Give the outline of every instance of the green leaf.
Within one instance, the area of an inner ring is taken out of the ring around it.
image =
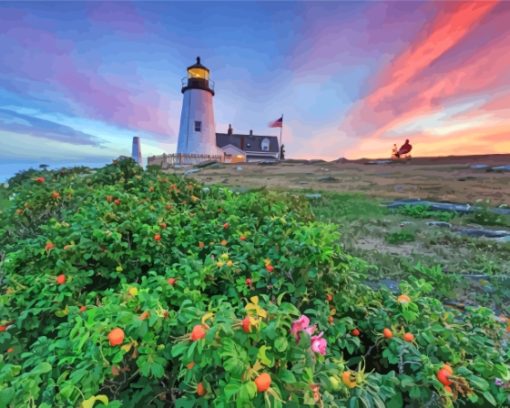
[[[469,382],[476,388],[482,391],[484,391],[488,390],[490,385],[489,384],[487,381],[480,377],[474,376],[470,376],[469,378]]]
[[[266,350],[270,350],[271,348],[264,345],[265,346],[261,346],[258,352],[257,357],[261,362],[263,364],[269,367],[271,367],[273,363],[271,359],[270,360],[266,354]]]
[[[484,391],[482,395],[491,405],[496,406],[497,406],[497,403],[495,399],[492,394],[488,391]]]
[[[31,375],[38,375],[47,373],[51,371],[52,369],[52,365],[46,362],[43,362],[39,364],[31,371]]]
[[[287,338],[283,337],[278,337],[275,342],[275,346],[276,350],[282,352],[286,350],[288,346],[288,342]]]
[[[94,405],[96,401],[99,401],[106,405],[107,405],[109,401],[107,396],[105,395],[97,395],[83,401],[82,404],[81,408],[93,408]]]

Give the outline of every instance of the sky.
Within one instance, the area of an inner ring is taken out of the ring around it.
[[[414,156],[510,153],[510,2],[492,0],[473,2],[409,1],[340,1],[132,2],[0,2],[0,178],[8,172],[40,163],[58,165],[107,163],[121,154],[130,155],[132,136],[141,136],[143,156],[175,152],[182,103],[181,80],[197,55],[210,70],[215,84],[214,108],[217,132],[225,132],[231,122],[235,132],[278,136],[279,129],[270,129],[267,124],[284,114],[283,141],[289,158],[335,158],[388,157],[392,146],[410,138]]]

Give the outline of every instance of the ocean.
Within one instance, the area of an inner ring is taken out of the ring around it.
[[[4,183],[18,172],[24,170],[31,168],[35,169],[39,169],[39,165],[42,162],[16,162],[14,163],[0,163],[0,183]],[[92,163],[88,162],[58,162],[54,163],[50,162],[44,162],[44,164],[48,164],[50,170],[60,169],[58,168],[66,167],[85,166],[93,168],[98,168],[110,163],[111,163],[111,160],[106,160],[103,162],[96,162]]]

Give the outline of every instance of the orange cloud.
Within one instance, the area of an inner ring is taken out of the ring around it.
[[[374,107],[386,98],[393,96],[398,89],[405,85],[414,77],[426,68],[433,62],[454,46],[468,34],[499,1],[495,1],[464,3],[455,3],[453,12],[441,12],[433,23],[429,34],[417,43],[410,47],[401,55],[391,65],[383,76],[384,84],[366,99],[366,103]]]

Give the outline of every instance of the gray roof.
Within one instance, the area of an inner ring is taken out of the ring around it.
[[[261,144],[263,139],[267,138],[270,142],[269,147],[269,152],[275,153],[279,153],[279,148],[278,137],[274,136],[247,135],[220,133],[216,133],[216,142],[217,146],[221,148],[229,144],[231,144],[242,150],[247,151],[251,151],[262,152]],[[241,147],[241,141],[242,137],[244,140],[244,148]]]

